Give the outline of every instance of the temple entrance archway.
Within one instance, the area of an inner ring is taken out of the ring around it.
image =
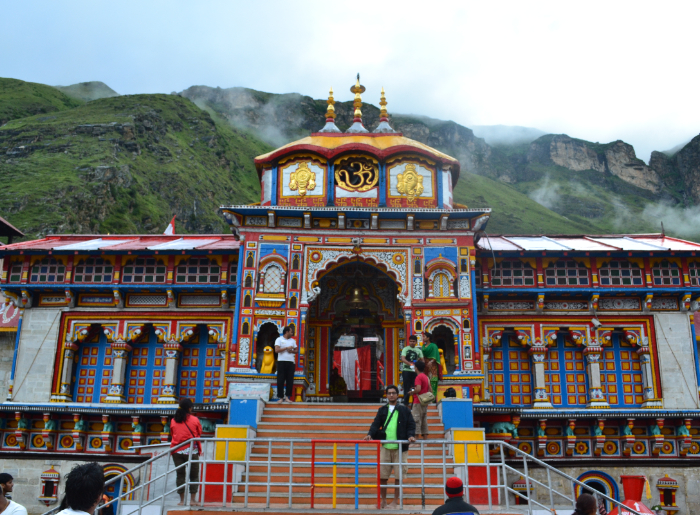
[[[427,332],[431,333],[433,341],[443,353],[448,374],[453,374],[456,368],[455,361],[455,354],[458,343],[459,329],[457,325],[451,321],[438,320],[432,322],[426,326]]]
[[[273,350],[273,355],[276,363],[276,356],[274,353],[274,345],[276,340],[280,335],[278,327],[274,322],[265,322],[260,327],[257,333],[255,348],[255,367],[258,372],[260,372],[264,356],[264,348],[269,345]],[[275,367],[272,372],[276,371]]]
[[[370,264],[357,260],[341,264],[323,273],[318,280],[319,293],[309,306],[307,342],[308,346],[307,376],[314,385],[313,391],[319,394],[358,402],[375,401],[382,396],[384,387],[387,383],[387,361],[392,369],[399,329],[403,332],[402,307],[398,299],[399,288],[395,280],[382,270]],[[389,384],[394,382],[393,376],[389,375]]]

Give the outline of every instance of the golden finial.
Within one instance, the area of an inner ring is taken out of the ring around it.
[[[354,118],[357,120],[361,120],[362,115],[361,110],[362,102],[361,97],[361,93],[365,92],[365,87],[360,84],[360,75],[358,72],[356,83],[354,86],[350,88],[350,91],[355,94],[353,105],[355,109],[354,112]]]
[[[329,96],[327,101],[328,107],[327,106],[326,120],[328,121],[332,121],[335,117],[336,116],[334,108],[335,100],[334,101],[333,90],[331,86],[329,93]]]
[[[380,107],[380,120],[383,121],[388,121],[388,116],[386,107],[387,103],[386,101],[384,88],[382,86],[381,92],[380,103],[379,101]]]

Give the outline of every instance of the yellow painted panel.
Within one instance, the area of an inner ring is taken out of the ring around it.
[[[287,241],[288,237],[287,236],[279,235],[263,235],[262,238],[265,241]]]
[[[437,401],[438,403],[445,397],[444,394],[447,389],[452,388],[451,386],[447,385],[442,385],[444,386],[438,386],[437,395]],[[463,398],[463,393],[461,388],[454,388],[458,398]]]
[[[297,241],[304,242],[319,242],[320,240],[320,238],[314,237],[306,237],[302,236],[297,238]]]
[[[329,243],[352,243],[352,238],[334,237],[329,237],[325,240]]]
[[[414,238],[397,238],[396,240],[395,238],[395,243],[400,244],[418,244],[422,243],[422,239]]]
[[[248,438],[248,429],[245,427],[222,427],[220,426],[216,428],[215,438]],[[246,442],[228,443],[228,460],[245,460],[246,456]],[[215,451],[215,460],[224,460],[226,456],[226,452],[225,443],[217,441]]]
[[[434,238],[430,240],[431,245],[432,244],[454,244],[454,239],[444,239]]]
[[[485,441],[485,430],[482,428],[474,428],[472,429],[458,429],[453,431],[453,438],[455,442],[460,441]],[[485,459],[484,452],[486,452],[486,446],[482,445],[471,444],[466,446],[468,463],[484,463]],[[465,445],[455,445],[454,454],[455,463],[465,463],[464,449]]]
[[[388,243],[388,239],[382,238],[364,238],[362,243],[382,244]]]

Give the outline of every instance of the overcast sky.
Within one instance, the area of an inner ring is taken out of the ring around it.
[[[297,92],[323,99],[332,85],[338,101],[353,99],[349,89],[358,70],[367,89],[363,99],[377,105],[380,87],[385,86],[390,112],[420,114],[470,125],[520,125],[599,142],[621,139],[634,145],[639,157],[648,160],[651,150],[668,150],[700,133],[699,2],[516,2],[376,1],[370,2],[234,1],[21,1],[0,0],[0,76],[60,86],[98,79],[122,94],[180,91],[192,85],[243,86],[276,93]]]

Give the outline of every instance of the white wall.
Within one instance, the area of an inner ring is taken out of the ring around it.
[[[688,314],[682,313],[656,314],[654,318],[661,377],[664,408],[671,409],[699,409],[698,392],[695,364],[695,353]]]
[[[25,310],[21,331],[12,401],[19,402],[40,402],[45,403],[50,401],[58,334],[60,326],[62,309],[38,308],[31,308]]]

